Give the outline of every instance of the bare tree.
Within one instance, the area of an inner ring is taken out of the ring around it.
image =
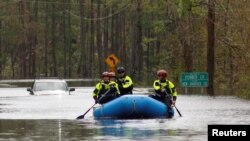
[[[79,4],[80,16],[80,43],[81,51],[81,55],[79,63],[80,64],[78,70],[78,72],[82,77],[87,75],[86,66],[86,62],[87,64],[86,59],[87,61],[86,56],[86,30],[85,26],[84,22],[85,10],[84,12],[85,7],[84,7],[85,5],[84,0],[79,0]]]
[[[142,44],[142,27],[141,23],[142,13],[142,2],[141,0],[137,0],[137,8],[136,6],[137,16],[135,26],[136,26],[135,33],[135,47],[134,58],[133,56],[135,63],[135,68],[134,72],[138,74],[141,74],[142,70],[143,62],[143,54],[142,54],[143,52],[141,42]],[[140,81],[141,81],[141,77],[137,77],[137,80]],[[138,76],[137,74],[136,76]]]
[[[68,6],[67,10],[68,8],[68,13],[67,17],[68,21],[67,19],[67,25],[66,23],[68,31],[67,34],[67,45],[69,49],[68,50],[68,77],[71,78],[72,76],[72,59],[71,61],[72,55],[72,47],[71,42],[72,44],[71,29],[71,14],[70,16],[71,9],[71,5],[70,0],[68,0]]]
[[[96,36],[97,40],[97,41],[98,57],[97,55],[99,64],[99,67],[98,72],[99,70],[99,74],[103,71],[104,65],[104,60],[103,62],[104,57],[103,54],[102,39],[101,28],[100,19],[98,19],[96,22],[97,38]],[[101,7],[100,5],[101,1],[98,1],[97,6],[97,18],[101,17],[99,16],[101,15],[100,11]]]
[[[90,65],[89,67],[90,73],[89,72],[90,76],[89,74],[90,78],[92,76],[94,71],[93,72],[95,64],[94,61],[95,63],[94,52],[95,43],[94,40],[94,33],[95,29],[94,20],[92,20],[90,22],[90,45],[89,43],[90,47],[90,53],[89,51],[90,59],[90,63],[89,61]],[[95,18],[94,17],[94,2],[91,0],[90,3],[90,15],[91,19]]]
[[[52,3],[52,8],[51,12],[52,10],[51,21],[51,39],[52,55],[52,62],[53,66],[51,66],[53,75],[55,77],[59,76],[58,75],[57,65],[56,50],[56,33],[55,35],[56,31],[56,20],[55,9],[55,5],[56,4]]]
[[[36,52],[37,46],[37,31],[36,31],[34,26],[33,25],[31,32],[33,32],[29,34],[31,34],[31,50],[32,66],[31,77],[35,78],[36,76],[36,60],[37,56]],[[35,0],[33,12],[34,14],[35,15],[30,17],[31,19],[31,23],[34,22],[37,26],[38,20],[38,0]]]
[[[44,45],[44,49],[45,47],[44,52],[44,67],[45,65],[44,69],[45,77],[49,76],[48,75],[48,39],[49,41],[48,36],[49,20],[48,22],[49,8],[48,3],[46,3],[45,6],[45,28],[44,39],[45,37],[44,41],[45,39]]]
[[[63,6],[62,8],[64,9],[62,17],[62,34],[63,38],[62,36],[63,48],[63,77],[65,78],[69,77],[67,75],[68,69],[67,58],[68,48],[67,41],[66,24],[66,9],[67,9],[65,4],[61,5]],[[66,0],[63,0],[64,3],[66,3]]]
[[[103,34],[103,43],[104,57],[107,57],[109,49],[109,45],[108,42],[109,38],[109,34],[108,30],[109,32],[108,26],[109,28],[109,19],[107,18],[104,19]],[[104,17],[108,17],[109,13],[109,9],[106,4],[108,2],[105,0],[104,6],[103,10],[104,8]],[[107,69],[105,65],[105,69],[104,67],[105,71]]]
[[[2,79],[2,68],[3,70],[2,59],[3,59],[2,56],[2,34],[0,33],[0,79]],[[2,21],[0,18],[0,32],[2,30]]]
[[[213,84],[214,76],[214,55],[215,37],[215,0],[209,0],[208,3],[208,10],[207,27],[208,36],[207,45],[207,69],[209,76],[209,85],[207,89],[209,95],[214,95],[214,88]]]

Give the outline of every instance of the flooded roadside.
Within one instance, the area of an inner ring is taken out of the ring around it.
[[[193,95],[192,96],[184,95],[179,95],[178,100],[176,105],[184,117],[180,117],[177,113],[173,119],[163,119],[119,120],[93,120],[92,111],[87,114],[83,120],[76,120],[75,118],[83,113],[94,104],[91,96],[92,88],[86,88],[80,87],[71,95],[30,96],[26,90],[26,88],[0,89],[0,96],[1,100],[0,105],[0,140],[32,140],[41,141],[45,139],[48,140],[105,140],[167,140],[176,141],[207,141],[207,124],[250,124],[250,102],[233,97],[213,97]]]

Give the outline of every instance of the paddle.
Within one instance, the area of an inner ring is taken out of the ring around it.
[[[86,114],[99,102],[95,103],[84,113],[84,114],[77,117],[76,119],[83,119]],[[110,92],[111,89],[107,89],[109,90],[105,92],[98,100],[99,101],[104,97],[105,97],[106,94]]]
[[[182,115],[178,109],[175,105],[173,105],[177,111],[180,117],[182,117]],[[165,92],[168,98],[171,100],[171,97],[169,93],[165,90]]]

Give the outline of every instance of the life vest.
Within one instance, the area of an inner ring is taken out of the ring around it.
[[[125,77],[117,78],[117,81],[121,95],[126,94],[132,94],[133,86],[133,82],[131,78],[127,75]]]
[[[172,96],[177,96],[177,92],[176,92],[174,84],[170,81],[168,80],[160,81],[162,80],[155,80],[153,86],[154,89],[156,93],[162,96],[166,96],[166,93],[163,91],[167,90],[165,91]]]
[[[107,94],[105,95],[108,96],[112,96],[114,94],[118,94],[119,96],[120,92],[118,88],[118,86],[115,82],[111,81],[107,83],[108,82],[104,82],[103,80],[101,81],[100,82],[96,84],[95,90],[93,92],[93,97],[100,97],[105,93],[112,87],[110,86],[114,86],[114,89],[112,90]]]

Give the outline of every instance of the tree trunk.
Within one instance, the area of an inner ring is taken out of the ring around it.
[[[134,73],[138,75],[135,76],[140,76],[142,74],[143,58],[143,54],[142,54],[143,52],[141,42],[142,44],[142,27],[141,23],[142,7],[142,2],[141,0],[137,0],[137,5],[136,9],[137,13],[137,17],[135,25],[136,29],[134,30],[136,31],[135,34],[135,49],[136,49],[134,53],[134,59],[136,60],[134,60],[136,64],[135,63],[135,68]],[[136,81],[137,80],[140,82],[142,79],[142,77],[136,77]]]
[[[3,76],[2,75],[3,68],[2,61],[3,60],[2,55],[3,51],[2,53],[2,35],[0,32],[0,78],[1,80]],[[0,18],[0,31],[2,31],[2,21]]]
[[[48,77],[48,33],[49,23],[48,19],[49,11],[49,7],[47,2],[46,0],[45,11],[46,11],[45,16],[45,38],[44,36],[45,40],[44,45],[45,49],[44,54],[44,64],[45,68],[44,69],[45,77]]]
[[[55,5],[56,4],[52,3],[52,8],[51,12],[52,10],[51,23],[51,38],[52,42],[51,40],[52,54],[52,65],[54,65],[50,67],[52,67],[53,77],[57,77],[58,76],[57,65],[56,50],[56,34],[55,36],[56,30],[56,21],[55,17],[56,19],[55,10]]]
[[[121,48],[122,46],[122,50],[120,54],[121,54],[121,63],[122,61],[126,69],[127,67],[128,69],[128,62],[129,62],[127,58],[128,57],[126,42],[126,36],[127,38],[126,33],[126,14],[124,11],[122,14],[122,22],[123,26],[122,24],[123,30],[121,31],[122,33],[121,37],[122,36],[121,38],[122,44]]]
[[[86,72],[86,62],[87,64],[86,59],[87,61],[86,56],[86,30],[84,22],[85,11],[84,13],[85,6],[84,8],[85,4],[83,1],[85,0],[80,0],[79,2],[80,18],[81,16],[80,23],[80,40],[81,54],[79,69],[80,71],[79,72],[81,77],[85,77],[87,75]]]
[[[229,62],[229,71],[230,73],[228,74],[234,74],[234,70],[235,66],[233,62],[234,58],[233,53],[233,51],[231,47],[229,47],[229,57],[228,55],[229,59],[228,58]],[[234,75],[229,75],[229,90],[230,94],[233,94],[234,92],[234,85],[235,87],[234,82]]]
[[[109,30],[108,26],[109,28],[108,24],[109,18],[105,18],[104,22],[103,31],[104,31],[103,34],[104,34],[103,37],[104,35],[103,39],[103,43],[104,57],[105,59],[108,55],[109,47],[108,40],[109,39],[108,35],[109,37],[108,30],[109,32],[108,28]],[[104,13],[104,17],[107,17],[109,13],[109,9],[106,4],[106,0],[105,1],[104,8],[102,9],[105,9]],[[107,68],[107,65],[105,65],[104,70],[108,69]]]
[[[114,8],[112,5],[111,12],[111,16],[112,14],[111,21],[111,27],[110,28],[111,32],[110,35],[111,33],[110,37],[111,43],[111,47],[110,51],[112,51],[109,53],[115,53],[114,40],[114,29],[115,31],[114,26],[114,22],[115,16],[114,12]]]
[[[226,89],[224,89],[224,94],[230,93],[230,95],[232,94],[233,86],[235,86],[231,84],[233,84],[233,78],[231,74],[232,74],[233,67],[232,62],[232,51],[230,47],[224,48],[223,49],[223,66],[222,71],[225,77],[226,82],[229,89],[229,91]],[[225,42],[229,42],[228,39],[230,35],[229,34],[229,12],[230,14],[229,5],[229,1],[231,0],[227,0],[223,6],[225,7],[223,23],[224,30],[223,31],[224,35],[223,40],[225,40]],[[229,81],[226,80],[230,79],[229,80]]]
[[[208,3],[208,11],[207,28],[208,35],[207,50],[207,69],[209,76],[209,84],[207,90],[209,95],[214,95],[214,88],[213,84],[214,76],[214,54],[215,36],[215,0],[209,0]]]
[[[63,11],[62,22],[62,35],[63,33],[62,37],[63,36],[62,40],[63,44],[63,69],[64,67],[63,72],[63,77],[66,78],[67,78],[67,71],[68,73],[67,69],[68,71],[67,60],[67,51],[68,53],[67,47],[68,49],[67,43],[67,39],[68,41],[66,34],[66,27],[67,29],[66,24],[66,11]],[[61,5],[63,6],[63,9],[67,9],[65,4]],[[66,0],[63,0],[63,3],[66,3]]]
[[[192,47],[189,42],[189,41],[186,40],[190,40],[190,37],[184,37],[182,36],[184,35],[179,35],[183,37],[181,37],[179,38],[184,38],[186,39],[181,39],[181,43],[183,48],[184,59],[185,65],[185,71],[189,72],[193,71],[193,60],[192,51],[193,53]]]
[[[89,52],[90,58],[90,63],[89,61],[90,65],[89,69],[90,71],[90,77],[94,76],[93,75],[94,69],[94,61],[95,63],[94,54],[94,22],[95,21],[91,20],[90,29],[90,54]],[[94,8],[93,4],[94,5],[92,0],[91,0],[90,5],[91,3],[90,8],[90,16],[92,20],[94,17]]]
[[[70,15],[71,9],[71,5],[70,0],[68,0],[68,17],[67,26],[68,32],[67,36],[68,34],[67,38],[68,37],[67,39],[68,43],[67,41],[68,51],[68,60],[69,58],[68,63],[68,77],[71,78],[72,76],[72,60],[71,62],[72,54],[72,48],[71,43],[72,39],[71,34],[71,13]]]
[[[91,65],[90,62],[91,58],[90,51],[91,50],[90,47],[90,43],[89,39],[90,33],[89,33],[90,31],[89,26],[90,28],[90,23],[91,22],[87,21],[85,27],[86,27],[85,30],[86,28],[85,37],[86,39],[85,40],[86,44],[85,42],[86,47],[85,50],[86,54],[85,58],[86,62],[85,60],[86,64],[84,65],[86,65],[85,70],[86,68],[86,73],[87,77],[90,77],[92,70],[90,70]],[[89,12],[89,6],[85,7],[88,9]],[[87,15],[90,13],[85,14]]]
[[[36,57],[37,40],[37,33],[34,28],[33,26],[32,29],[33,33],[30,34],[34,35],[30,38],[32,38],[31,42],[32,40],[31,46],[32,44],[32,78],[36,78],[37,71],[36,70],[36,59],[37,55]],[[34,19],[30,21],[32,21],[34,20],[34,21],[37,25],[38,21],[38,0],[35,0],[34,7],[34,11],[33,9],[34,13]]]
[[[121,39],[120,35],[121,33],[120,28],[121,30],[121,24],[120,20],[121,16],[121,13],[117,14],[115,14],[114,19],[114,38],[115,36],[114,41],[114,52],[117,56],[118,55],[118,51],[121,45],[120,39]],[[115,7],[117,9],[118,9],[116,5]]]
[[[20,21],[22,26],[23,32],[24,30],[23,37],[24,37],[20,44],[18,46],[20,54],[20,59],[19,57],[20,64],[19,62],[20,68],[20,75],[22,78],[26,78],[27,70],[27,58],[28,60],[27,51],[27,47],[26,49],[27,43],[27,32],[25,23],[25,19],[24,17],[20,17]],[[21,15],[25,15],[25,6],[23,1],[20,1],[19,7],[19,11]],[[14,65],[14,61],[13,56],[11,56],[12,60],[11,64],[13,73],[12,77],[14,78],[15,74],[14,72],[15,70]],[[13,53],[14,51],[11,52]],[[12,55],[14,54],[10,54]]]
[[[97,20],[96,24],[97,30],[97,44],[98,54],[97,58],[98,56],[99,68],[98,66],[99,70],[98,69],[99,73],[97,74],[101,74],[101,73],[103,70],[104,65],[104,61],[103,61],[104,59],[103,54],[102,43],[102,39],[101,35],[102,35],[100,30],[101,24],[100,25],[100,20]],[[97,18],[99,18],[101,14],[100,13],[100,2],[102,1],[98,1],[97,8]]]

